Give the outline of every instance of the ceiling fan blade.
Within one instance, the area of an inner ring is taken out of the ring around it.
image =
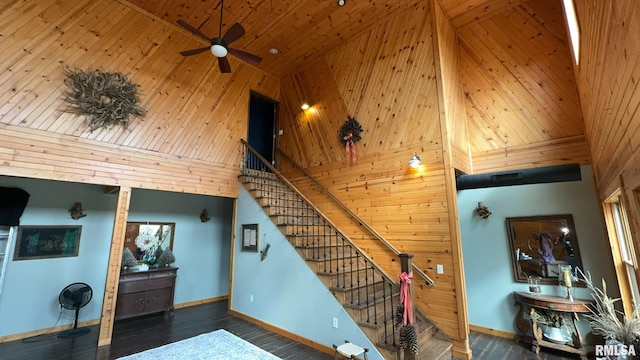
[[[222,58],[218,58],[219,70],[220,68],[221,73],[229,73],[231,72],[231,68],[228,60],[227,57],[220,57]]]
[[[256,65],[260,63],[262,59],[262,58],[256,55],[240,50],[232,48],[227,48],[228,52],[237,57],[249,63]]]
[[[200,48],[182,51],[178,52],[183,56],[189,56],[194,55],[210,50],[210,47],[202,47],[204,48]]]
[[[182,20],[177,20],[177,23],[194,34],[210,42],[213,40],[209,37],[196,28]]]
[[[241,37],[245,34],[245,30],[242,25],[238,23],[234,23],[227,31],[222,38],[224,42],[228,45],[235,41]]]

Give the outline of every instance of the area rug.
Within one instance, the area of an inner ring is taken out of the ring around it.
[[[281,360],[281,359],[250,343],[222,329],[209,333],[203,334],[142,352],[119,358],[118,360],[160,360],[158,359],[185,360],[229,360],[233,359],[244,360]]]

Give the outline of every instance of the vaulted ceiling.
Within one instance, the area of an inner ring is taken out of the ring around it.
[[[395,11],[402,10],[421,2],[420,0],[346,0],[345,6],[339,6],[336,0],[229,0],[224,3],[222,34],[235,22],[242,24],[246,31],[245,35],[233,43],[232,47],[255,54],[263,58],[259,68],[278,77],[282,77],[302,67],[305,63],[339,45],[367,28],[380,22]],[[176,25],[176,20],[184,20],[212,38],[220,34],[220,0],[127,0],[131,3],[158,17]],[[475,20],[515,6],[524,0],[438,0],[457,28]],[[193,42],[183,44],[186,50],[210,45],[201,39],[194,36]],[[278,49],[278,54],[273,55],[269,52],[273,48]],[[209,52],[195,56],[212,56]]]

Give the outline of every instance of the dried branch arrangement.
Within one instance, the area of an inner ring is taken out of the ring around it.
[[[89,125],[87,129],[91,132],[102,127],[110,127],[117,124],[127,128],[130,115],[141,116],[146,115],[146,110],[139,105],[140,95],[138,91],[139,85],[131,83],[125,75],[119,72],[114,73],[108,72],[102,69],[90,71],[86,71],[62,65],[63,72],[69,77],[63,81],[68,86],[72,93],[64,99],[73,105],[72,112],[89,116]]]
[[[628,317],[623,313],[615,308],[614,305],[621,298],[611,298],[607,295],[606,282],[602,278],[602,289],[595,286],[592,281],[589,272],[585,273],[579,271],[591,292],[595,302],[590,314],[586,315],[589,320],[592,329],[595,334],[601,335],[606,339],[613,339],[627,345],[633,344],[640,339],[640,307],[634,306],[632,314]]]

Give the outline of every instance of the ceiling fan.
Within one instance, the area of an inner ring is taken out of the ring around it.
[[[226,56],[229,53],[247,62],[255,65],[259,64],[262,58],[256,55],[244,51],[229,47],[229,44],[237,40],[245,34],[245,30],[241,24],[235,23],[222,35],[223,14],[224,6],[224,0],[220,1],[220,18],[219,33],[218,37],[212,38],[209,37],[193,26],[182,20],[177,20],[177,23],[194,34],[210,42],[211,46],[182,51],[179,53],[184,56],[192,56],[210,50],[218,59],[219,70],[223,73],[231,73],[231,68],[229,62]]]

